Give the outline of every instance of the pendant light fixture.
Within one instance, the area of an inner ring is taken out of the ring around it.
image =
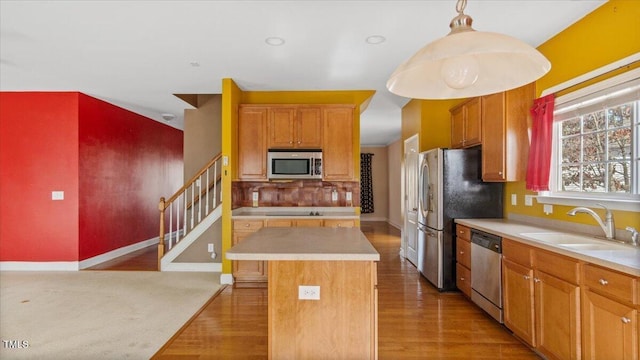
[[[451,30],[449,34],[425,46],[409,59],[398,67],[387,82],[387,88],[393,93],[404,97],[420,99],[453,99],[480,96],[504,91],[522,86],[537,80],[550,70],[551,64],[539,51],[518,39],[498,33],[475,31],[471,26],[473,18],[463,13],[467,0],[458,0],[456,6],[457,15],[450,23]]]

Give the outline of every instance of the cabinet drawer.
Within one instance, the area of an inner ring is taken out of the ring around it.
[[[471,236],[470,232],[470,228],[459,224],[456,225],[456,230],[457,238],[467,240],[465,241],[470,242]]]
[[[255,231],[263,227],[263,221],[261,220],[234,220],[233,223],[233,229],[236,231],[240,231],[244,230],[249,231]]]
[[[467,268],[459,263],[456,266],[456,285],[459,290],[467,296],[470,297],[471,295],[471,271]]]
[[[324,227],[335,227],[333,228],[339,227],[350,228],[355,227],[355,221],[353,220],[342,220],[334,219],[332,220],[324,220]]]
[[[265,226],[268,227],[291,227],[293,223],[293,221],[288,219],[269,219],[265,221]]]
[[[460,238],[457,238],[456,243],[456,260],[465,267],[470,268],[471,266],[470,247],[470,243]]]
[[[579,262],[573,259],[560,255],[541,250],[534,251],[535,265],[536,269],[543,272],[574,284],[579,284]]]
[[[630,302],[634,304],[638,304],[637,291],[638,279],[632,276],[617,272],[591,264],[587,264],[583,266],[584,278],[583,284],[587,286],[592,290],[619,298],[621,300]]]
[[[522,265],[526,267],[532,267],[532,248],[528,246],[509,239],[503,239],[502,243],[503,257],[515,263]]]

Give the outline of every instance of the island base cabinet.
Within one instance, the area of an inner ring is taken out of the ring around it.
[[[583,293],[583,308],[582,312],[583,328],[583,347],[584,359],[591,360],[600,359],[638,360],[638,326],[637,321],[638,313],[636,309],[590,291],[586,289]]]
[[[369,261],[269,261],[268,312],[269,343],[268,347],[269,359],[377,359],[377,299],[375,290],[376,282],[376,263]],[[319,300],[303,300],[298,298],[300,285],[319,286]]]

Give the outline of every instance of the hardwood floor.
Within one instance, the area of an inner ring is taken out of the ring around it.
[[[414,266],[398,255],[400,244],[399,231],[384,223],[362,222],[362,230],[382,256],[378,267],[379,311],[379,359],[541,359],[536,354],[520,342],[505,329],[459,293],[440,293],[419,274]],[[158,360],[175,359],[265,359],[267,351],[267,289],[239,289],[227,286],[195,315],[153,358]],[[117,265],[121,269],[126,266],[126,261]]]

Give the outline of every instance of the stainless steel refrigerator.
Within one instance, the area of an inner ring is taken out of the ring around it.
[[[418,248],[418,269],[422,275],[441,291],[455,290],[455,228],[454,219],[463,218],[503,218],[503,183],[481,182],[481,158],[480,147],[468,149],[435,149],[424,152],[419,155]]]

